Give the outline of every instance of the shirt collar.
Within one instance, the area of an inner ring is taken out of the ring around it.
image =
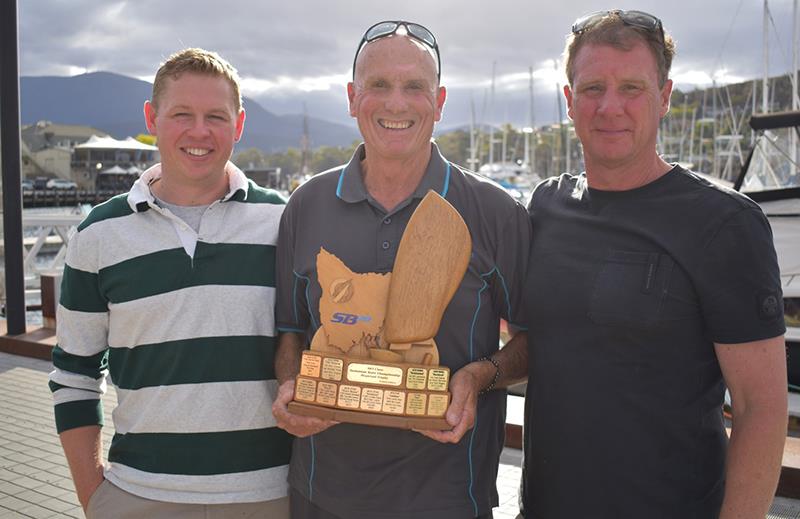
[[[369,195],[364,184],[361,166],[361,161],[365,156],[365,150],[363,142],[355,151],[351,160],[341,171],[337,185],[336,192],[337,197],[348,203],[354,203],[367,200]],[[432,142],[431,156],[425,172],[419,184],[410,198],[422,199],[432,189],[445,198],[449,187],[451,169],[450,163],[443,157],[437,145]]]
[[[131,189],[128,196],[128,202],[130,206],[134,211],[139,212],[147,210],[150,206],[155,205],[155,200],[152,194],[149,185],[162,176],[161,165],[160,163],[149,168],[136,180]],[[229,184],[229,191],[222,197],[221,201],[227,201],[231,199],[240,200],[245,200],[247,195],[248,187],[248,179],[239,168],[230,161],[226,163],[225,169],[228,174]]]

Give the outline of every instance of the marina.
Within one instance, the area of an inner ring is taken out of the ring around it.
[[[3,172],[2,275],[0,279],[0,496],[0,518],[83,518],[53,419],[53,396],[48,386],[52,351],[56,344],[56,314],[67,247],[90,208],[125,190],[150,166],[159,161],[154,135],[136,134],[139,126],[116,114],[100,120],[110,126],[80,121],[53,123],[40,116],[22,127],[6,114],[19,113],[18,86],[0,77],[2,128]],[[672,163],[684,165],[719,186],[745,193],[761,206],[772,227],[779,262],[786,327],[789,420],[779,482],[767,519],[800,519],[800,152],[800,98],[797,93],[797,54],[793,55],[792,74],[771,78],[767,64],[768,34],[775,24],[764,0],[764,79],[718,86],[715,74],[711,88],[675,93],[672,113],[662,121],[658,138],[658,151]],[[571,121],[563,114],[562,80],[555,79],[557,121],[538,122],[534,105],[534,67],[516,75],[528,80],[528,112],[513,123],[497,121],[496,62],[492,62],[490,113],[476,117],[474,103],[469,129],[446,132],[435,137],[447,156],[501,185],[517,202],[526,205],[536,184],[545,177],[583,170],[583,152]],[[256,184],[289,190],[315,173],[346,161],[359,140],[348,149],[346,141],[319,146],[320,133],[312,132],[304,100],[302,121],[278,118],[248,99],[248,121],[262,130],[244,134],[259,147],[238,148],[232,159]],[[495,519],[515,519],[519,511],[525,384],[507,389],[505,441],[496,482],[500,500],[493,512]],[[17,67],[17,29],[9,26],[10,14],[0,25],[3,43],[3,69]],[[112,383],[103,401],[106,422],[102,435],[107,450],[115,431],[111,418],[117,404],[117,391]],[[585,423],[585,434],[590,439],[596,426],[615,434],[623,428],[617,423]],[[592,517],[593,503],[574,503],[573,516]],[[138,78],[118,76],[116,85],[144,88]],[[87,65],[83,80],[108,80],[113,74],[93,73]],[[176,321],[159,315],[141,322],[175,326]],[[585,421],[585,392],[578,392],[578,418]],[[588,473],[572,457],[575,467],[557,467],[561,472]],[[286,131],[267,130],[261,121],[279,121]],[[280,85],[249,77],[249,88]],[[798,47],[798,14],[795,0],[793,46]],[[301,149],[277,144],[279,138],[298,140]],[[122,87],[113,90],[114,103],[125,104]],[[180,148],[191,155],[204,156],[213,150]],[[370,375],[358,365],[353,371],[367,383]],[[204,321],[217,314],[204,307],[199,312]],[[731,407],[726,405],[724,416],[730,433]],[[485,358],[497,367],[491,390],[501,373],[497,361]],[[775,422],[775,440],[782,434],[784,424]],[[560,442],[577,453],[578,442]],[[470,495],[472,491],[472,455],[470,450]],[[438,73],[441,78],[442,66],[437,45]],[[180,433],[186,432],[186,420],[179,422]],[[344,133],[340,127],[331,126],[330,133]],[[302,137],[295,139],[295,133],[302,124]],[[268,411],[259,417],[279,418]],[[559,68],[558,59],[552,59],[553,70]],[[132,97],[141,106],[138,90]],[[501,339],[508,324],[501,323]],[[99,105],[105,96],[95,94]],[[128,239],[127,233],[110,233]]]

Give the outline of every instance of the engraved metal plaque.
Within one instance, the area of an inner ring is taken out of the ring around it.
[[[426,366],[410,364],[396,364],[360,358],[349,358],[343,355],[307,351],[302,354],[300,373],[296,379],[295,402],[288,404],[293,412],[336,420],[377,425],[423,429],[449,429],[443,417],[450,402],[448,387],[450,373],[448,368],[437,366]]]

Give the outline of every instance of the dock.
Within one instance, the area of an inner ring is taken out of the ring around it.
[[[6,336],[5,320],[0,320],[0,519],[34,518],[41,519],[82,518],[83,514],[76,498],[68,468],[55,429],[52,408],[52,397],[47,384],[51,369],[50,352],[56,341],[55,331],[51,328],[33,327],[24,335]],[[518,513],[518,493],[521,471],[522,452],[516,444],[521,436],[523,398],[512,394],[509,398],[507,413],[507,444],[502,454],[497,481],[500,506],[494,509],[495,519],[515,519]],[[779,488],[767,519],[800,519],[800,438],[788,437]],[[114,433],[110,418],[116,399],[114,387],[110,384],[103,402],[107,421],[102,433],[106,450]],[[790,406],[800,414],[800,395],[790,394]]]

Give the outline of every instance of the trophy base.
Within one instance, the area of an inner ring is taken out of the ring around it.
[[[406,429],[429,430],[449,430],[453,427],[442,417],[423,417],[397,416],[318,406],[301,402],[293,401],[288,404],[289,411],[295,414],[348,423]]]
[[[450,400],[450,394],[448,390],[449,368],[441,366],[400,364],[370,359],[348,357],[343,355],[307,350],[302,355],[300,370],[296,378],[293,402],[289,404],[290,411],[299,414],[343,422],[409,429],[448,430],[452,428],[444,419]]]

